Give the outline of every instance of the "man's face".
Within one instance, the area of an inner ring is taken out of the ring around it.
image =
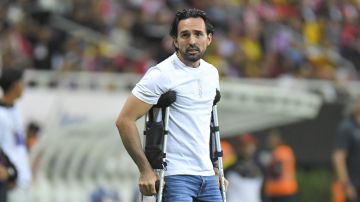
[[[181,20],[178,25],[178,36],[174,39],[174,44],[178,49],[179,56],[186,65],[191,65],[199,61],[204,54],[208,46],[211,42],[212,38],[212,34],[207,34],[204,20],[201,18],[186,18],[188,19]]]
[[[20,80],[15,83],[13,89],[14,87],[14,93],[16,98],[22,97],[20,96],[22,95],[24,88],[24,82],[21,80]]]
[[[277,147],[280,143],[281,145],[281,137],[275,132],[270,132],[269,136],[267,138],[267,144],[269,149],[273,149]]]

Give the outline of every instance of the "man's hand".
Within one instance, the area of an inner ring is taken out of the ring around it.
[[[224,189],[225,187],[224,191],[226,192],[228,188],[228,184],[229,184],[228,180],[224,177]],[[217,176],[219,185],[219,187],[221,187],[221,183],[220,178],[221,177]]]
[[[229,182],[228,181],[224,176],[224,189],[225,187],[224,191],[226,192],[228,187]],[[219,185],[219,187],[221,187],[221,183],[220,178],[221,177],[217,176]]]
[[[9,174],[6,167],[4,165],[0,164],[0,181],[5,181],[9,178]]]
[[[221,186],[221,181],[218,168],[213,167],[215,168],[214,169],[217,180],[219,187],[220,189],[222,185]],[[224,176],[224,190],[226,193],[228,186],[229,182],[228,181]]]
[[[139,182],[139,187],[140,191],[143,195],[148,196],[155,195],[157,191],[155,186],[156,182],[159,178],[157,174],[151,169],[140,173]]]
[[[357,197],[360,197],[356,195],[358,194],[357,193],[355,187],[351,184],[346,184],[345,187],[345,191],[346,197],[350,200],[348,201],[353,202],[357,201]]]

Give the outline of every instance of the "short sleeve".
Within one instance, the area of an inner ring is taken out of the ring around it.
[[[144,102],[152,105],[156,104],[160,96],[164,93],[169,89],[169,80],[163,71],[162,71],[157,67],[151,67],[143,77],[136,85],[132,91],[132,94],[136,97]]]
[[[351,139],[351,129],[348,123],[344,122],[340,124],[337,130],[335,142],[335,149],[349,149],[349,147]]]
[[[7,124],[5,122],[4,117],[0,115],[0,130],[1,128],[0,133],[0,148],[3,143],[6,131],[8,131]]]
[[[220,78],[218,70],[215,66],[214,68],[215,72],[215,79],[216,85],[216,89],[220,91],[221,90],[220,87]]]

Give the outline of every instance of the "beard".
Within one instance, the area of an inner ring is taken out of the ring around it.
[[[201,50],[197,47],[190,47],[188,48],[184,51],[179,50],[180,53],[183,59],[190,62],[195,62],[199,60],[203,57],[204,53],[200,51]],[[190,52],[193,51],[195,52]]]

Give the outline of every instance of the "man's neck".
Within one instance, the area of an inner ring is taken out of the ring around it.
[[[12,98],[8,96],[4,96],[0,99],[0,103],[5,106],[13,106],[15,103],[15,99]]]

